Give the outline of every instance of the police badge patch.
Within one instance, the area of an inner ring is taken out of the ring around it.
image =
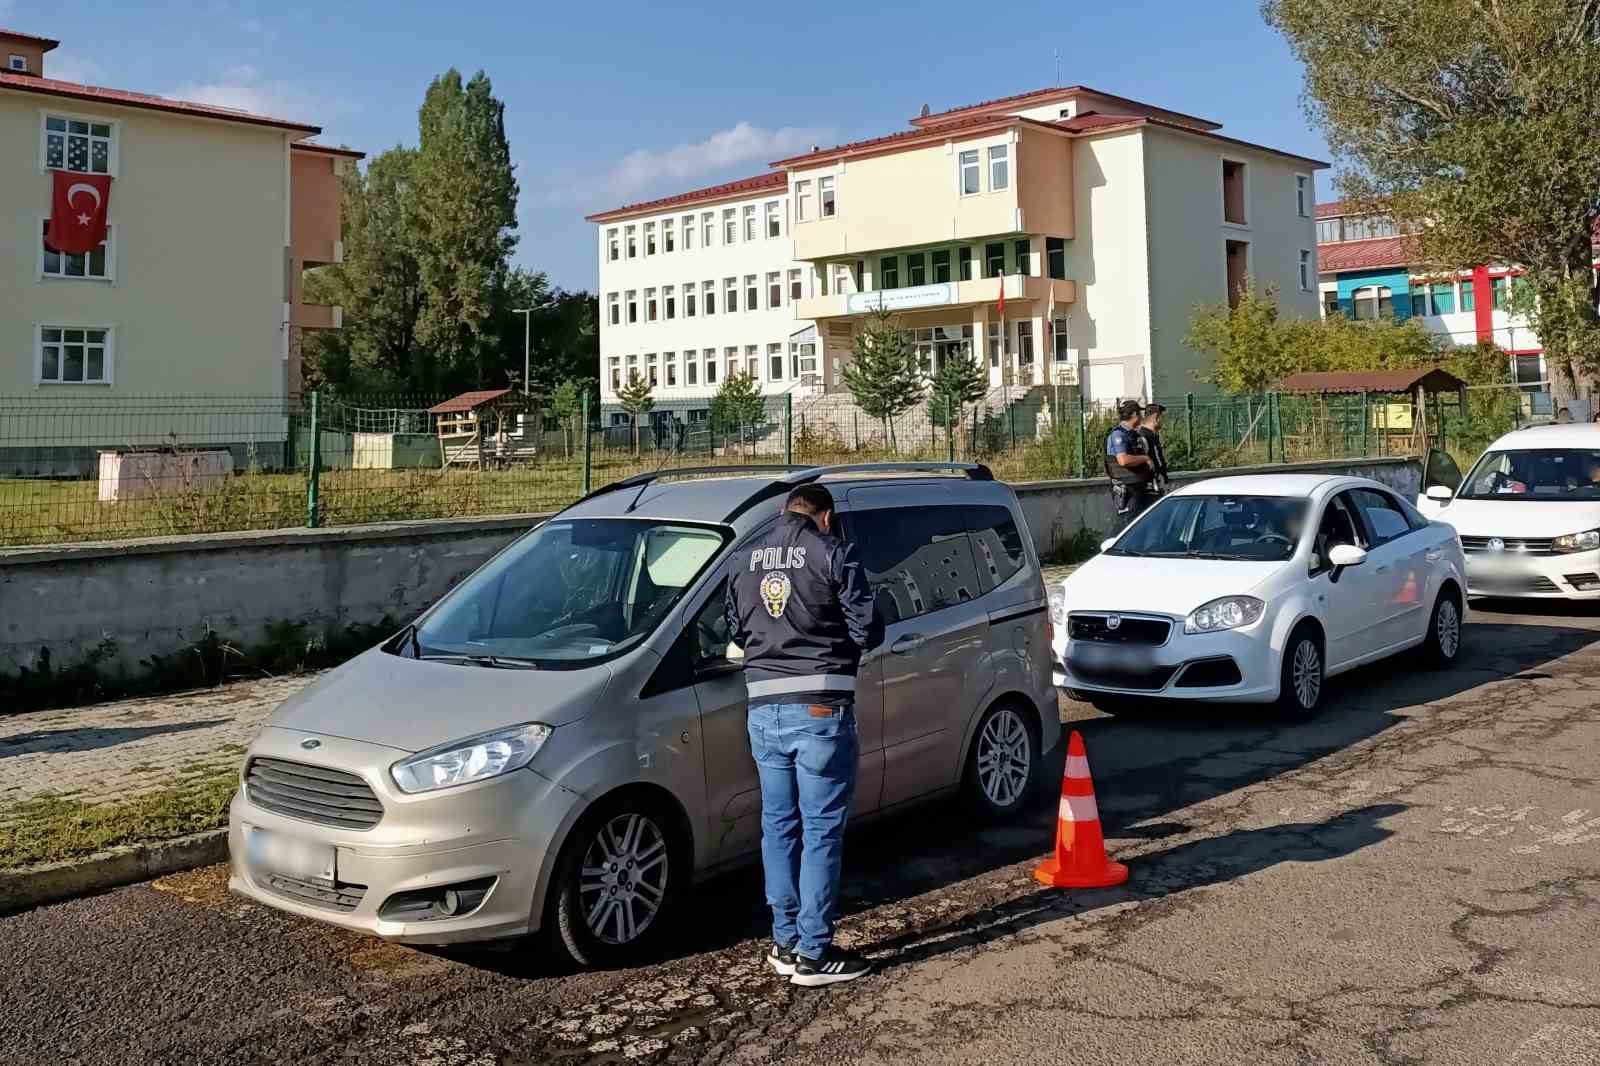
[[[770,616],[775,619],[782,616],[792,590],[792,584],[786,574],[780,571],[771,571],[764,575],[759,586],[761,597]]]

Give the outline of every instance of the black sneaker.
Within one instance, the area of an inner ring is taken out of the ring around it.
[[[803,955],[796,955],[793,975],[790,979],[793,984],[805,987],[819,987],[853,980],[869,973],[873,965],[868,960],[854,953],[829,946],[822,958],[812,959]]]
[[[766,961],[779,976],[790,977],[796,972],[796,956],[792,949],[773,943],[766,954]]]

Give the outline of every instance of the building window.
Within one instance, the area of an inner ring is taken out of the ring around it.
[[[1493,310],[1504,311],[1508,310],[1509,305],[1508,294],[1508,278],[1504,276],[1491,278],[1490,284]]]
[[[109,328],[87,327],[41,326],[39,330],[38,362],[40,383],[73,384],[110,384],[112,379],[112,332]]]
[[[670,351],[663,354],[666,382],[667,387],[675,387],[677,384],[677,362],[675,353]]]
[[[836,206],[834,190],[834,180],[831,176],[818,179],[819,207],[819,216],[823,218],[834,217],[836,210]]]
[[[629,290],[626,294],[626,312],[628,324],[635,324],[638,320],[637,290]]]
[[[878,289],[893,289],[899,287],[898,262],[898,256],[887,256],[880,259]]]
[[[743,239],[748,242],[757,239],[757,207],[753,204],[743,206]]]
[[[1300,249],[1298,253],[1298,278],[1301,291],[1306,292],[1312,291],[1312,252],[1307,249]]]
[[[670,320],[675,318],[676,309],[675,286],[664,286],[663,291],[664,313],[665,319]]]
[[[657,320],[658,314],[658,306],[655,288],[646,288],[645,296],[646,321],[653,322]]]
[[[657,252],[656,225],[654,222],[648,222],[644,224],[645,252],[646,256],[654,256]]]
[[[716,384],[718,379],[718,366],[714,349],[704,349],[705,361],[705,383],[709,385]]]
[[[788,273],[791,302],[799,301],[803,295],[803,286],[802,273],[800,269],[790,269]]]
[[[737,211],[733,208],[725,208],[723,212],[723,241],[725,245],[731,245],[737,242]]]
[[[1052,360],[1059,365],[1071,362],[1070,341],[1070,331],[1067,318],[1063,316],[1057,316],[1050,322],[1052,346]]]
[[[1440,283],[1432,285],[1430,290],[1433,304],[1432,313],[1438,315],[1455,313],[1455,285],[1451,283]]]
[[[633,259],[637,257],[637,242],[636,227],[632,225],[625,227],[626,245],[626,255],[629,260]]]
[[[683,250],[688,251],[694,247],[695,227],[695,217],[691,215],[684,215],[681,220]]]
[[[1386,286],[1368,286],[1354,291],[1351,297],[1356,320],[1370,321],[1380,318],[1392,317],[1393,313],[1391,289]]]
[[[758,275],[748,275],[744,277],[745,293],[745,308],[747,312],[760,310],[758,279]]]
[[[1018,342],[1018,361],[1021,366],[1031,366],[1034,361],[1034,349],[1033,344],[1032,321],[1028,319],[1023,319],[1018,321],[1016,325]]]
[[[1398,230],[1391,218],[1380,215],[1353,216],[1343,220],[1343,239],[1349,241],[1397,235]]]
[[[1066,276],[1065,259],[1065,239],[1056,237],[1046,237],[1046,263],[1048,277],[1058,280],[1065,280]]]
[[[990,321],[987,327],[987,338],[989,357],[990,368],[999,368],[1001,364],[1003,338],[1000,323],[996,321]]]
[[[1014,242],[1015,273],[1023,275],[1032,275],[1032,270],[1030,241],[1026,239],[1021,239]]]
[[[609,324],[614,326],[620,324],[620,308],[619,295],[614,292],[608,295],[608,318]]]
[[[795,183],[795,217],[798,222],[808,221],[810,216],[811,186],[811,180],[800,180]]]
[[[1249,270],[1249,243],[1245,241],[1226,240],[1225,245],[1225,279],[1227,298],[1230,308],[1237,307],[1246,287]]]
[[[1462,312],[1475,311],[1475,291],[1472,282],[1466,278],[1460,281],[1460,308]]]
[[[1318,243],[1338,243],[1341,239],[1341,219],[1334,218],[1320,221],[1316,223],[1316,239]]]
[[[1541,355],[1537,354],[1514,356],[1514,362],[1516,382],[1520,386],[1534,386],[1543,384],[1544,378]]]
[[[47,114],[44,118],[44,159],[46,169],[62,169],[86,173],[111,174],[114,144],[114,132],[112,124]]]
[[[608,261],[617,261],[620,257],[619,231],[614,227],[607,230]]]
[[[958,252],[959,278],[963,281],[969,281],[974,280],[974,266],[972,250],[971,246],[960,246]]]
[[[766,226],[766,237],[771,238],[781,237],[782,221],[782,206],[781,201],[770,201],[765,204]]]
[[[950,254],[948,248],[931,252],[933,282],[937,284],[947,283],[951,280],[950,265]]]
[[[1000,191],[1009,187],[1009,145],[997,145],[988,147],[988,155],[990,175],[990,191]]]
[[[1005,263],[1005,247],[1003,242],[990,242],[985,244],[985,259],[986,277],[997,277],[1003,275]]]
[[[685,354],[684,369],[686,386],[697,386],[698,380],[699,362],[693,350],[687,350]]]
[[[702,247],[709,249],[713,246],[715,233],[714,212],[704,212],[701,217],[702,223]]]
[[[975,195],[981,191],[979,152],[975,150],[967,150],[959,153],[958,159],[960,187],[961,195]]]
[[[851,275],[849,266],[844,263],[832,263],[829,272],[833,295],[843,295],[853,291],[859,291],[860,285],[852,287],[850,283]]]
[[[739,349],[735,346],[728,346],[724,348],[724,353],[727,369],[727,376],[730,377],[740,372],[738,359]]]
[[[1411,292],[1410,297],[1411,315],[1416,316],[1426,316],[1429,312],[1429,307],[1427,290],[1425,286],[1420,286]]]
[[[759,349],[758,345],[751,344],[746,346],[745,351],[747,371],[753,379],[760,379],[760,368]]]
[[[20,54],[9,54],[8,59],[8,66],[11,71],[26,73],[28,69],[26,57]]]
[[[768,309],[777,309],[782,306],[783,288],[780,272],[767,272],[766,279],[768,294]]]
[[[612,392],[615,393],[620,390],[621,384],[621,362],[620,357],[613,356],[609,358],[610,376],[610,387]]]
[[[114,241],[115,227],[108,227],[108,239],[87,254],[71,254],[56,252],[42,238],[40,272],[43,277],[98,280],[112,280],[111,264],[115,261],[111,251]],[[41,224],[41,236],[48,233],[49,221],[45,219]]]
[[[696,284],[689,281],[682,286],[684,309],[684,317],[694,317],[696,313]]]
[[[1310,180],[1308,175],[1296,174],[1295,181],[1297,213],[1299,217],[1310,217]]]
[[[662,221],[662,232],[663,248],[664,252],[669,253],[675,251],[675,222],[671,219],[667,219]]]
[[[735,313],[738,309],[738,279],[734,277],[727,277],[724,282],[724,313]]]
[[[656,354],[652,353],[647,353],[645,357],[647,372],[647,379],[652,388],[659,385],[658,367]]]
[[[1341,310],[1337,290],[1329,289],[1322,292],[1323,314],[1325,318],[1331,317],[1341,314]]]
[[[1222,172],[1222,201],[1224,222],[1243,225],[1247,223],[1246,204],[1246,163],[1224,159],[1221,164]]]
[[[702,295],[703,313],[708,316],[715,314],[716,295],[714,281],[705,281],[702,286]]]
[[[769,380],[776,381],[783,380],[785,375],[784,368],[784,345],[780,343],[769,343],[767,348]]]
[[[924,253],[907,254],[907,282],[909,286],[921,286],[927,284],[925,261],[926,257]]]

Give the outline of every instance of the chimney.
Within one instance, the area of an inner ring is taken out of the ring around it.
[[[36,76],[43,76],[44,55],[58,46],[59,42],[51,39],[34,36],[0,28],[0,69],[8,73]]]

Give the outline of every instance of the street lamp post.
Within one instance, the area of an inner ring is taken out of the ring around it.
[[[525,308],[521,309],[513,309],[514,313],[523,314],[525,322],[524,367],[524,395],[528,396],[530,392],[530,382],[529,378],[530,366],[529,352],[530,348],[531,324],[531,309]]]

